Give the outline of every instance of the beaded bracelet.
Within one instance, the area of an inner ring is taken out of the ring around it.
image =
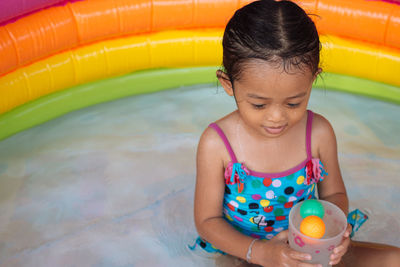
[[[256,241],[259,239],[253,239],[248,248],[248,250],[246,256],[246,261],[249,263],[251,263],[251,260],[252,248],[255,242]]]

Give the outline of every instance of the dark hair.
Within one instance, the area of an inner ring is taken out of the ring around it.
[[[313,74],[317,73],[319,64],[320,41],[315,25],[308,15],[296,4],[290,1],[261,0],[253,2],[237,10],[226,26],[223,38],[223,64],[225,71],[232,82],[240,77],[240,73],[243,65],[250,59],[261,59],[269,62],[282,63],[285,71],[294,66],[300,68],[308,67]]]

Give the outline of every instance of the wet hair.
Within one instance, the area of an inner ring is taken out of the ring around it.
[[[287,72],[294,67],[301,69],[307,67],[314,75],[318,72],[320,56],[319,55],[321,45],[317,31],[314,23],[306,13],[296,4],[290,1],[261,0],[253,2],[237,10],[226,26],[223,38],[223,62],[224,70],[232,82],[240,78],[241,71],[251,59],[260,59],[272,63],[282,64],[285,71]]]

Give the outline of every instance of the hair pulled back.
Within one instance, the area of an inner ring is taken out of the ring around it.
[[[287,71],[294,66],[300,69],[308,67],[313,74],[317,73],[319,64],[320,41],[315,25],[305,12],[304,10],[294,3],[290,1],[261,0],[253,2],[237,10],[226,26],[223,38],[223,65],[227,74],[232,82],[240,77],[241,70],[244,64],[251,59],[260,59],[268,62],[279,63],[283,64],[284,70]]]

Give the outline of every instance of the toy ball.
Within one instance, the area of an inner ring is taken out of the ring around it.
[[[325,224],[321,218],[317,216],[312,215],[303,219],[300,225],[300,232],[309,237],[320,239],[324,234],[325,232]]]
[[[317,216],[322,219],[324,217],[325,211],[323,206],[320,201],[319,201],[315,199],[307,199],[309,200],[305,200],[300,207],[300,214],[302,218],[305,218],[311,215]]]

